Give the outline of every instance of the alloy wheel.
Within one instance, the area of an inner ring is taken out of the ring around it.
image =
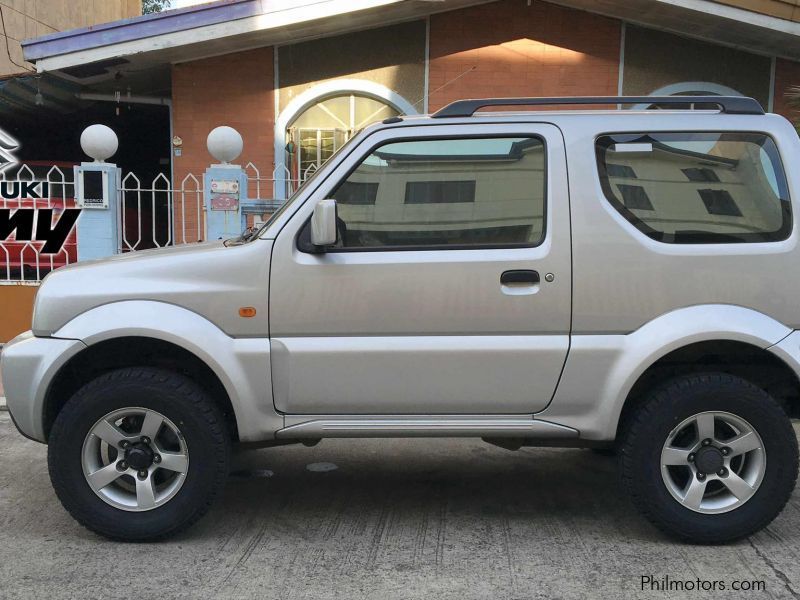
[[[756,492],[764,476],[766,468],[766,456],[762,439],[752,426],[745,420],[728,412],[716,411],[707,411],[689,417],[672,430],[664,443],[661,454],[661,472],[663,481],[673,498],[690,510],[705,514],[723,513],[736,509],[749,500]]]
[[[189,460],[187,444],[178,427],[166,417],[154,410],[134,407],[113,411],[96,422],[89,431],[84,441],[82,451],[82,468],[87,484],[103,500],[110,505],[126,511],[141,512],[158,508],[174,497],[184,484],[188,470]]]

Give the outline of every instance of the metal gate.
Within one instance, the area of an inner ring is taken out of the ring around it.
[[[185,175],[179,186],[173,187],[169,179],[163,174],[159,174],[148,184],[143,184],[139,177],[130,172],[121,179],[121,185],[119,189],[120,206],[120,253],[202,241],[206,240],[206,224],[202,180],[191,174]]]
[[[183,176],[178,185],[173,186],[165,175],[160,174],[147,184],[133,173],[129,173],[121,179],[119,194],[121,204],[120,217],[120,252],[128,252],[173,245],[202,242],[208,239],[207,214],[203,176],[190,173]],[[257,226],[282,205],[285,198],[293,193],[310,172],[301,178],[293,177],[287,168],[279,166],[268,176],[263,176],[255,164],[248,162],[244,169],[247,175],[247,187],[243,195],[241,229]]]
[[[144,181],[132,171],[121,177],[118,192],[119,203],[118,252],[122,253],[205,241],[208,237],[203,176],[188,173],[175,186],[166,175],[160,174],[149,181]],[[77,262],[78,235],[73,229],[63,248],[56,254],[42,253],[44,242],[17,240],[14,234],[0,241],[0,285],[17,284],[37,285],[51,270]],[[10,215],[19,208],[53,209],[53,223],[64,209],[76,207],[73,163],[58,164],[30,163],[0,174],[0,181],[46,181],[49,185],[49,197],[38,199],[0,200],[0,209],[10,209]],[[270,216],[300,184],[299,178],[293,177],[287,168],[280,166],[268,176],[264,176],[251,161],[245,168],[247,179],[246,202],[243,206],[242,230],[258,225]],[[304,180],[311,172],[303,174]]]
[[[6,239],[0,239],[0,284],[36,284],[48,273],[57,268],[77,261],[77,236],[74,229],[67,238],[65,245],[57,254],[47,254],[42,252],[44,241],[17,240],[17,234],[12,232]],[[30,163],[3,171],[0,175],[0,182],[47,181],[49,193],[47,197],[37,198],[0,199],[0,209],[7,209],[12,218],[18,209],[52,209],[52,224],[56,223],[65,209],[75,207],[73,173],[71,164],[65,163],[58,165],[39,163]]]

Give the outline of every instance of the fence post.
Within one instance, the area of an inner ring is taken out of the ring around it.
[[[115,164],[106,162],[118,149],[118,139],[113,130],[106,126],[97,124],[85,128],[80,139],[81,146],[85,154],[92,158],[94,162],[84,162],[74,167],[75,197],[76,205],[83,210],[77,224],[77,261],[106,257],[116,254],[120,251],[118,190],[120,182],[120,171]]]
[[[210,153],[220,164],[211,164],[204,174],[204,189],[207,218],[208,240],[233,237],[242,233],[242,197],[246,196],[247,174],[240,165],[229,164],[241,154],[243,143],[241,135],[232,127],[220,126],[211,131],[207,139],[207,147]]]

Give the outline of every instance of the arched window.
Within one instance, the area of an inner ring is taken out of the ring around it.
[[[324,99],[312,105],[302,112],[288,127],[286,133],[286,163],[289,167],[294,180],[302,182],[323,164],[348,140],[356,133],[371,123],[401,114],[396,108],[384,102],[367,96],[350,93],[345,93]]]

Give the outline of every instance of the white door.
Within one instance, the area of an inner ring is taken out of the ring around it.
[[[504,414],[536,412],[551,400],[567,354],[571,311],[570,235],[565,154],[561,132],[550,124],[404,127],[402,141],[397,141],[397,131],[382,130],[364,139],[318,187],[277,236],[273,252],[270,292],[271,357],[276,409],[291,414]],[[341,236],[336,246],[321,254],[307,252],[307,225],[314,203],[330,196],[337,200]]]

